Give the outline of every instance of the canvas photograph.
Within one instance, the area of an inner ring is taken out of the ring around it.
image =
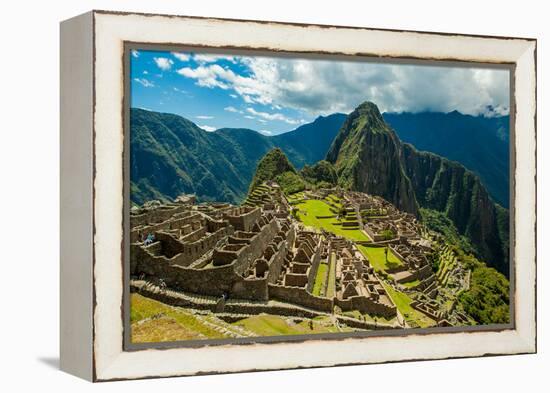
[[[130,344],[254,342],[269,339],[332,338],[422,332],[509,328],[513,322],[513,259],[509,249],[513,238],[511,180],[513,131],[513,68],[508,65],[427,61],[394,61],[357,56],[334,56],[291,53],[169,48],[132,44],[125,49],[125,148],[127,183],[125,187],[125,220],[127,308],[125,317]]]

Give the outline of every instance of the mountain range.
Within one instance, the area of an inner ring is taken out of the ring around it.
[[[213,132],[207,132],[185,118],[172,114],[155,112],[139,109],[132,109],[130,113],[131,135],[130,161],[131,201],[138,204],[153,199],[165,200],[174,198],[182,193],[195,193],[200,201],[225,201],[240,204],[245,198],[257,164],[261,157],[274,147],[281,148],[295,167],[300,168],[307,164],[312,164],[323,159],[328,148],[347,115],[341,114],[319,117],[313,122],[286,133],[275,136],[266,136],[250,129],[223,128]]]
[[[383,114],[384,119],[396,132],[401,140],[415,146],[418,150],[432,152],[452,160],[457,161],[478,175],[494,200],[505,208],[509,208],[509,139],[510,121],[509,116],[476,116],[466,115],[454,111],[449,113],[435,113],[431,112],[413,113],[387,113]]]
[[[133,108],[131,112],[132,152],[132,202],[141,203],[147,200],[173,198],[183,192],[195,192],[200,200],[225,200],[235,203],[241,202],[245,197],[258,160],[273,147],[280,147],[297,169],[322,160],[348,115],[338,113],[319,118],[292,131],[271,137],[248,129],[223,128],[212,133],[207,132],[188,120],[176,115]],[[509,128],[509,116],[496,116],[492,117],[463,115],[455,111],[448,113],[384,113],[383,118],[393,128],[400,139],[413,145],[419,150],[432,152],[460,163],[478,175],[494,200],[506,209],[509,204],[509,160],[508,156]],[[223,145],[231,159],[210,157],[209,151],[215,154],[219,145]],[[203,162],[195,163],[193,159],[195,154],[201,155]],[[164,173],[155,173],[154,167],[164,168]],[[228,173],[219,173],[220,165]],[[212,188],[212,180],[220,185]],[[186,140],[193,140],[193,144],[187,144]],[[183,152],[192,156],[183,157]],[[181,154],[173,154],[181,150]]]
[[[300,177],[313,176],[322,169],[329,179],[335,178],[341,186],[382,196],[401,209],[419,216],[421,209],[432,209],[443,213],[454,223],[460,234],[469,237],[481,257],[508,276],[507,226],[508,222],[507,210],[494,203],[494,199],[506,207],[507,174],[506,168],[508,155],[501,152],[501,146],[493,142],[495,138],[504,143],[509,138],[506,119],[480,120],[453,112],[446,114],[381,114],[373,103],[365,102],[348,115],[338,114],[321,117],[292,131],[275,136],[267,136],[250,129],[223,128],[212,132],[207,132],[181,116],[132,108],[130,113],[131,135],[130,163],[131,201],[140,204],[151,199],[171,199],[182,193],[195,193],[200,201],[225,201],[240,204],[245,198],[256,172],[256,167],[261,158],[276,147],[288,158],[293,167],[300,169]],[[491,159],[471,159],[467,145],[476,145],[475,155],[483,154]],[[471,124],[483,125],[484,138],[469,129]],[[290,184],[295,184],[299,172],[286,169]],[[490,197],[485,187],[484,178],[493,179],[493,193]],[[450,144],[462,143],[463,147],[449,146],[431,139],[445,139]],[[428,126],[430,116],[439,118],[434,127]],[[420,146],[428,146],[432,152],[419,152]],[[445,132],[446,138],[437,137],[437,132]],[[466,170],[465,162],[474,167]],[[326,158],[322,165],[314,164]],[[441,157],[438,153],[458,162]],[[420,132],[425,127],[426,133]]]

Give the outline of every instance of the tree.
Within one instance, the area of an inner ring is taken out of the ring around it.
[[[383,230],[381,233],[385,241],[386,240],[390,240],[394,238],[395,237],[395,233],[390,229],[385,229],[387,230]]]

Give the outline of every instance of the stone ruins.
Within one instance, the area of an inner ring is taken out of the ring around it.
[[[140,207],[133,207],[130,216],[130,273],[132,290],[144,290],[144,282],[155,283],[158,287],[167,289],[171,295],[153,291],[149,294],[171,304],[201,308],[208,302],[210,311],[221,313],[252,314],[261,312],[299,316],[333,315],[335,309],[350,311],[396,321],[385,326],[364,320],[348,318],[345,324],[365,329],[406,327],[396,307],[370,262],[360,251],[356,243],[323,230],[317,231],[306,227],[290,213],[292,208],[276,183],[268,182],[257,188],[240,207],[224,203],[197,203],[193,195],[182,195],[171,203],[150,202]],[[349,224],[362,229],[372,241],[367,244],[373,247],[388,247],[401,263],[386,270],[396,288],[407,291],[406,284],[418,280],[417,289],[422,295],[410,305],[443,325],[448,324],[447,315],[433,303],[438,294],[437,278],[427,256],[432,250],[430,242],[419,235],[423,229],[414,216],[401,212],[381,198],[361,193],[336,190],[320,190],[309,194],[309,198],[326,198],[331,192],[341,198],[344,210],[354,217]]]

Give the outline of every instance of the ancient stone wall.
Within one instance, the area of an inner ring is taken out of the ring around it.
[[[241,207],[242,208],[236,208],[234,212],[230,212],[224,215],[224,217],[235,229],[245,231],[251,231],[255,223],[260,219],[261,215],[261,208],[253,208],[253,209]]]
[[[130,264],[131,275],[137,275],[144,274],[162,279],[171,288],[178,289],[194,293],[198,293],[215,296],[220,296],[225,293],[231,293],[236,282],[244,280],[243,278],[235,274],[231,265],[201,269],[190,268],[183,266],[183,261],[176,260],[185,256],[180,254],[170,259],[163,256],[155,256],[149,253],[142,248],[136,245],[132,245]]]
[[[416,274],[418,279],[421,280],[422,280],[432,275],[433,273],[432,267],[428,264],[419,269]]]
[[[283,263],[284,265],[285,258],[288,252],[288,243],[285,241],[281,243],[278,251],[272,256],[268,262],[269,268],[267,279],[268,283],[275,283],[278,279],[281,273]]]
[[[132,243],[142,241],[144,236],[150,233],[154,233],[158,231],[165,231],[173,229],[179,229],[195,221],[204,219],[201,215],[195,212],[187,211],[179,213],[183,216],[172,220],[167,220],[171,217],[169,217],[161,222],[152,224],[146,222],[137,226],[132,222],[133,218],[131,218],[131,225],[132,229],[130,235],[130,242]],[[188,209],[190,207],[184,207]]]
[[[277,220],[273,219],[267,224],[261,228],[261,232],[251,239],[250,243],[247,247],[245,252],[240,255],[235,263],[235,270],[237,274],[242,274],[248,270],[253,261],[262,256],[265,248],[273,239],[277,234],[279,230]]]
[[[205,310],[216,311],[216,303],[212,302],[193,302],[182,296],[175,296],[172,291],[162,291],[157,287],[152,287],[131,285],[130,289],[132,293],[139,293],[147,297],[172,306]]]
[[[184,245],[172,236],[168,234],[162,232],[158,232],[155,236],[157,241],[159,241],[162,245],[162,254],[169,259],[178,254],[181,254],[184,250]]]
[[[177,264],[181,266],[189,266],[193,262],[209,251],[213,249],[217,242],[224,237],[230,232],[230,227],[223,227],[214,233],[208,234],[195,242],[181,244],[181,248],[182,258],[177,259]],[[160,231],[157,235],[161,235]]]
[[[146,225],[150,223],[161,223],[167,220],[173,216],[173,215],[190,209],[190,205],[173,205],[175,206],[162,207],[148,211],[146,213],[138,215],[131,215],[130,220],[130,224],[131,228],[141,225]]]
[[[258,315],[264,313],[274,315],[305,318],[314,318],[320,315],[322,313],[298,307],[272,305],[253,303],[246,304],[242,303],[235,303],[229,302],[225,304],[224,312],[228,313]]]
[[[334,305],[339,306],[342,310],[346,311],[357,310],[362,313],[382,316],[386,318],[391,318],[396,316],[396,307],[373,301],[373,300],[364,296],[354,296],[347,299],[343,300],[336,298],[334,300]]]
[[[309,293],[303,288],[282,286],[268,283],[269,297],[275,299],[296,304],[307,307],[326,312],[332,312],[333,306],[333,300],[331,299],[318,297]]]
[[[259,300],[266,301],[269,299],[267,283],[267,278],[249,278],[237,281],[234,283],[230,294],[231,298],[243,299],[248,300]]]

